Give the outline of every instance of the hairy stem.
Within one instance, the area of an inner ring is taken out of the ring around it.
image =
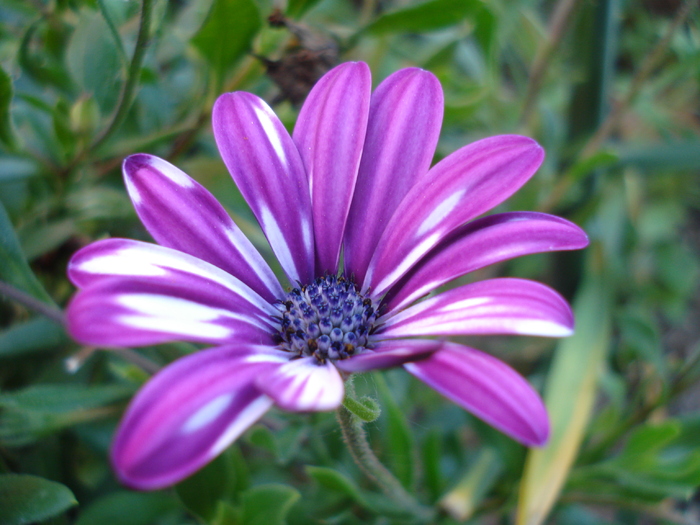
[[[394,501],[399,508],[405,509],[414,515],[420,522],[429,522],[434,514],[432,510],[421,505],[407,492],[401,484],[379,460],[370,447],[362,421],[343,406],[336,411],[338,421],[340,425],[344,440],[355,462],[365,475],[389,498]],[[346,384],[346,396],[354,400],[355,396],[354,389],[350,379]]]

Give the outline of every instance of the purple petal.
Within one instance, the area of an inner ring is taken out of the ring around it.
[[[442,241],[412,268],[389,292],[383,300],[389,310],[400,310],[420,297],[451,280],[483,267],[506,260],[529,254],[552,251],[581,249],[588,245],[588,239],[584,231],[569,221],[550,215],[532,212],[513,212],[488,216],[460,227]]]
[[[549,287],[533,281],[511,278],[502,278],[473,283],[453,289],[421,302],[387,319],[375,337],[380,339],[432,335],[485,335],[494,334],[529,335],[551,337],[563,337],[573,334],[574,319],[570,307],[562,297]]]
[[[323,76],[311,91],[299,115],[293,136],[305,166],[311,194],[316,244],[316,275],[337,274],[342,238],[358,171],[366,132],[371,90],[371,78],[368,66],[360,62],[342,64]]]
[[[244,91],[221,95],[213,108],[213,131],[220,153],[235,182],[257,218],[273,250],[291,281],[311,282],[314,275],[314,246],[311,204],[308,185],[303,163],[296,147],[283,125],[265,102],[256,96]]]
[[[345,250],[344,254],[346,273],[354,276],[358,283],[363,282],[366,270],[379,239],[390,218],[403,198],[417,180],[424,176],[430,167],[438,139],[442,121],[444,101],[440,83],[432,73],[415,68],[408,68],[393,74],[380,84],[372,95],[366,141],[345,235]]]
[[[276,405],[285,410],[302,412],[311,411],[325,411],[337,409],[344,399],[344,388],[343,381],[335,367],[330,361],[323,365],[317,364],[315,357],[306,357],[291,361],[276,369],[271,374],[259,377],[257,381],[257,387],[273,399]]]
[[[405,363],[424,359],[440,349],[443,345],[443,341],[429,340],[397,340],[381,342],[377,348],[354,356],[348,359],[336,361],[335,366],[342,371],[351,373],[399,366]]]
[[[269,303],[243,283],[223,270],[202,260],[182,252],[154,244],[126,239],[113,238],[95,242],[83,248],[74,254],[68,264],[68,276],[75,285],[80,288],[86,287],[111,277],[140,277],[163,283],[169,283],[180,279],[197,281],[196,286],[202,286],[202,282],[211,281],[248,301],[260,311],[272,314],[276,312]]]
[[[448,343],[444,348],[425,360],[405,364],[404,368],[413,375],[452,401],[461,406],[487,423],[527,446],[540,446],[545,444],[549,435],[549,424],[546,410],[540,397],[524,378],[503,362],[483,352],[460,345]]]
[[[545,156],[542,148],[532,139],[514,135],[505,135],[484,139],[464,147],[444,159],[434,167],[413,187],[403,200],[390,220],[373,256],[362,289],[371,288],[373,297],[381,296],[420,259],[452,231],[474,217],[496,206],[515,192],[534,174]]]
[[[181,273],[176,279],[157,277],[137,277],[104,279],[89,287],[81,290],[74,296],[67,309],[67,328],[72,337],[83,344],[101,346],[143,346],[177,340],[208,343],[246,342],[251,343],[272,344],[272,327],[269,313],[260,310],[246,299],[218,283],[198,276]]]
[[[243,234],[216,199],[202,186],[176,167],[157,157],[145,154],[137,154],[129,157],[124,161],[123,170],[126,186],[141,221],[159,244],[187,253],[221,268],[242,281],[268,300],[273,301],[283,295],[283,290],[273,272],[256,249]]]
[[[112,444],[111,459],[118,477],[125,484],[138,490],[153,490],[163,488],[178,482],[193,473],[219,454],[271,407],[272,401],[254,386],[255,378],[279,366],[283,360],[265,347],[247,347],[237,345],[201,351],[179,359],[158,373],[136,394],[123,417]]]

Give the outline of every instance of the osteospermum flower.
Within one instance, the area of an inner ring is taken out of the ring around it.
[[[568,304],[553,289],[525,279],[499,278],[460,286],[421,301],[416,301],[449,281],[487,265],[529,253],[583,248],[588,242],[580,228],[558,217],[537,213],[502,213],[473,220],[510,196],[535,173],[543,159],[543,149],[531,139],[512,135],[492,137],[467,145],[430,168],[442,121],[443,99],[440,83],[430,72],[407,68],[388,77],[372,95],[369,69],[365,63],[346,63],[330,71],[314,87],[301,111],[292,137],[263,100],[247,92],[224,93],[213,108],[213,130],[222,158],[257,219],[290,283],[287,289],[209,191],[166,161],[144,153],[128,157],[123,167],[126,186],[140,219],[159,245],[124,239],[101,240],[77,252],[69,265],[69,277],[80,289],[68,308],[69,331],[84,344],[129,347],[184,340],[215,346],[179,359],[154,376],[133,399],[117,431],[111,453],[115,469],[122,482],[139,489],[157,489],[178,482],[218,455],[273,405],[289,411],[323,411],[338,408],[344,399],[344,377],[352,373],[397,365],[496,428],[527,445],[542,445],[548,437],[548,418],[539,396],[517,372],[489,354],[433,336],[507,334],[559,337],[571,334],[574,320]]]

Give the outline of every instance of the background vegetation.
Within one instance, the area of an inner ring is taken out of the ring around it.
[[[148,239],[125,193],[119,165],[128,153],[152,152],[178,165],[210,189],[266,255],[268,246],[217,154],[210,127],[212,101],[223,91],[247,90],[266,98],[290,128],[306,92],[318,76],[340,60],[368,61],[376,83],[399,68],[415,65],[434,71],[446,91],[446,112],[437,158],[487,135],[515,132],[535,137],[547,150],[547,159],[535,178],[502,209],[549,211],[584,226],[593,242],[586,252],[531,256],[476,273],[470,280],[496,275],[522,276],[550,283],[575,303],[577,335],[560,342],[530,338],[485,338],[471,343],[511,362],[544,393],[554,426],[549,447],[529,452],[399,371],[359,377],[356,388],[379,399],[383,414],[369,428],[376,453],[423,503],[441,509],[436,522],[488,524],[610,524],[699,523],[696,488],[700,485],[700,339],[698,285],[700,238],[700,33],[697,3],[674,0],[424,0],[143,0],[2,0],[0,7],[0,473],[0,524],[45,523],[89,525],[209,524],[409,523],[412,519],[383,499],[361,475],[344,449],[333,414],[291,415],[273,410],[218,460],[173,490],[145,494],[127,491],[115,482],[106,458],[110,438],[123,407],[151,370],[195,349],[189,344],[175,344],[119,353],[82,348],[69,340],[59,321],[73,290],[65,275],[66,261],[76,249],[106,235]]]

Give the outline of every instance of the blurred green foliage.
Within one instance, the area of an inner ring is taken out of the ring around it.
[[[555,347],[550,340],[489,338],[471,342],[509,361],[546,392],[556,433],[548,449],[532,454],[399,371],[357,378],[358,394],[377,398],[383,413],[367,427],[376,453],[420,502],[440,509],[435,523],[592,524],[697,523],[700,519],[700,338],[698,285],[700,238],[700,18],[695,2],[598,0],[287,0],[4,0],[0,5],[0,281],[12,287],[0,293],[0,524],[208,524],[411,523],[411,517],[375,491],[348,456],[332,414],[292,415],[273,411],[218,459],[173,490],[146,495],[123,490],[113,478],[107,459],[110,436],[127,399],[148,376],[123,355],[78,347],[64,334],[56,305],[65,306],[73,290],[64,273],[69,256],[78,248],[106,235],[147,239],[122,186],[119,165],[128,153],[150,152],[174,162],[211,190],[265,255],[270,249],[219,159],[209,125],[212,104],[221,91],[249,90],[271,102],[287,127],[293,126],[300,102],[316,78],[338,61],[363,60],[370,64],[375,84],[399,68],[416,65],[435,72],[446,93],[445,121],[436,159],[471,141],[488,135],[516,132],[535,137],[547,150],[547,160],[533,180],[502,209],[550,211],[585,227],[593,243],[586,252],[530,256],[467,276],[467,280],[502,274],[533,278],[551,284],[577,303],[581,333]],[[138,351],[161,366],[194,349],[190,344],[170,344]]]

